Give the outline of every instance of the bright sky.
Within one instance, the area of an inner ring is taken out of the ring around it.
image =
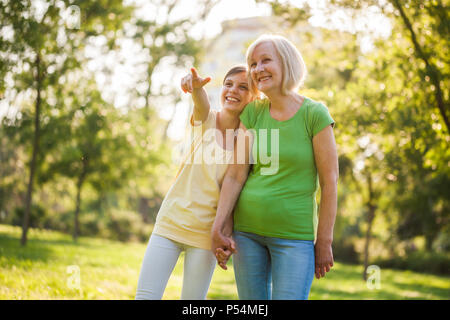
[[[370,31],[380,36],[387,36],[390,32],[390,24],[388,20],[384,18],[376,7],[369,7],[365,15],[360,17],[354,21],[350,21],[348,14],[343,10],[336,10],[327,22],[323,11],[327,6],[327,0],[280,0],[281,3],[289,3],[294,6],[301,7],[306,3],[311,7],[312,17],[309,22],[315,26],[324,26],[352,32],[359,31]],[[208,17],[204,23],[199,23],[197,28],[193,30],[193,35],[200,36],[212,37],[220,33],[221,29],[220,25],[223,21],[254,16],[269,16],[271,12],[270,6],[263,3],[256,3],[255,0],[220,0],[211,11]],[[164,11],[158,10],[158,1],[138,0],[128,0],[139,5],[142,9],[137,12],[138,17],[163,20],[167,18]],[[172,19],[175,20],[185,17],[189,17],[193,15],[198,11],[197,0],[180,0],[180,4],[174,9]],[[387,0],[380,0],[380,3],[385,3]]]
[[[134,89],[146,91],[145,84],[137,87],[135,81],[142,67],[138,69],[135,64],[140,61],[145,61],[145,56],[139,53],[139,48],[130,40],[124,40],[121,45],[122,49],[119,54],[112,52],[106,54],[102,53],[100,46],[106,41],[102,35],[92,40],[85,53],[92,59],[87,68],[94,73],[105,100],[112,102],[118,107],[125,107],[129,104],[130,94]],[[364,15],[354,20],[350,19],[347,13],[342,10],[336,10],[332,16],[326,16],[323,11],[326,4],[326,0],[283,0],[299,7],[306,1],[312,10],[312,17],[309,22],[314,26],[318,26],[352,32],[360,31],[360,41],[362,50],[368,52],[372,47],[372,35],[379,37],[388,37],[391,31],[390,23],[375,7],[369,8]],[[192,30],[192,36],[199,38],[204,37],[211,38],[221,33],[221,25],[223,21],[256,16],[269,16],[271,12],[270,7],[266,4],[258,4],[253,0],[220,0],[211,11],[206,21],[199,23]],[[184,133],[183,126],[186,121],[190,101],[188,95],[182,95],[182,102],[178,105],[164,108],[160,115],[163,118],[169,119],[172,114],[172,108],[176,107],[175,122],[168,135],[174,139],[181,139]],[[158,5],[160,1],[152,0],[127,0],[126,2],[136,3],[141,9],[137,10],[136,15],[140,18],[161,21],[168,19],[164,6]],[[169,70],[167,66],[162,65],[156,78],[160,82],[153,84],[157,86],[177,86],[179,80],[190,66],[186,66],[186,70]],[[180,2],[169,19],[177,20],[184,17],[192,17],[199,9],[196,0],[179,0]],[[37,15],[42,14],[46,9],[43,1],[35,0]],[[105,76],[101,71],[104,66],[115,66],[111,78]],[[0,118],[10,109],[4,100],[0,105]],[[140,100],[136,103],[141,106],[145,101]],[[127,33],[127,26],[123,32]]]
[[[360,36],[361,50],[366,53],[372,49],[372,36],[380,37],[388,37],[391,31],[389,20],[384,17],[375,6],[367,10],[365,15],[354,20],[350,19],[348,13],[342,10],[336,10],[332,16],[325,15],[324,10],[327,4],[326,0],[283,0],[284,3],[288,2],[293,5],[301,7],[306,2],[311,8],[312,16],[309,21],[311,25],[351,32],[366,32]],[[253,0],[221,0],[211,11],[207,19],[194,28],[191,35],[197,38],[205,37],[212,38],[220,34],[222,21],[255,16],[270,16],[271,12],[270,5],[257,3]],[[173,124],[169,129],[169,136],[176,140],[181,139],[184,133],[183,129],[188,115],[190,101],[188,95],[182,95],[182,102],[176,106],[176,112]],[[197,9],[196,0],[181,0],[180,6],[173,13],[172,19],[176,20],[185,17],[194,16]],[[164,12],[158,11],[157,6],[146,0],[135,0],[138,4],[142,4],[142,10],[138,11],[139,16],[143,18],[156,17],[162,20],[167,18]],[[178,83],[179,78],[183,76],[189,66],[181,72],[167,72],[167,66],[161,66],[160,70],[156,72],[158,81],[162,84]],[[169,120],[173,112],[169,108],[165,108],[159,115]],[[125,87],[118,84],[117,89]]]

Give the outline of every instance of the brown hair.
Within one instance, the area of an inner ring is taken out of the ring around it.
[[[223,84],[225,81],[229,76],[243,72],[247,73],[247,67],[244,65],[239,65],[232,67],[226,74],[223,80]]]

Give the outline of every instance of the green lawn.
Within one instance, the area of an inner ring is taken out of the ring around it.
[[[23,249],[19,242],[21,231],[19,227],[0,225],[0,299],[134,299],[140,268],[146,245],[137,243],[123,243],[93,238],[81,238],[75,245],[70,236],[56,232],[30,229],[28,245]],[[334,269],[323,279],[313,281],[310,299],[450,299],[450,278],[405,271],[381,269],[381,288],[370,290],[361,278],[362,267],[337,263]],[[237,295],[231,263],[229,270],[225,272],[217,266],[208,295],[208,299],[237,299]],[[182,275],[182,257],[178,263],[166,289],[164,299],[178,299],[181,291]],[[76,289],[76,273],[71,273],[70,266],[77,266],[79,270],[80,287]]]

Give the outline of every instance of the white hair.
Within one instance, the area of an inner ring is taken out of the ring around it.
[[[273,44],[276,51],[281,59],[282,69],[282,86],[281,90],[283,94],[287,94],[291,91],[297,90],[303,83],[307,74],[307,70],[302,56],[294,44],[284,37],[279,35],[263,34],[252,43],[247,50],[246,56],[248,65],[250,70],[250,60],[254,50],[258,45],[265,42],[269,42]],[[256,87],[251,78],[249,72],[249,83],[254,91]]]

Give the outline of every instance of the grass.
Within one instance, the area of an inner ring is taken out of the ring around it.
[[[146,246],[140,243],[123,243],[102,239],[81,237],[77,243],[72,242],[71,236],[52,231],[30,229],[28,245],[23,249],[20,245],[21,228],[7,225],[0,225],[0,299],[118,299],[134,299],[140,269]],[[381,270],[381,288],[371,290],[361,278],[362,266],[349,265],[338,263],[324,279],[314,280],[309,299],[450,299],[450,277],[428,275],[407,271],[401,271],[386,269]],[[229,270],[225,271],[217,267],[208,293],[207,299],[237,299],[237,294],[232,267],[229,263]],[[179,299],[182,282],[183,256],[181,256],[167,286],[163,299]],[[70,266],[79,266],[80,286],[76,288],[76,273],[71,272]]]

